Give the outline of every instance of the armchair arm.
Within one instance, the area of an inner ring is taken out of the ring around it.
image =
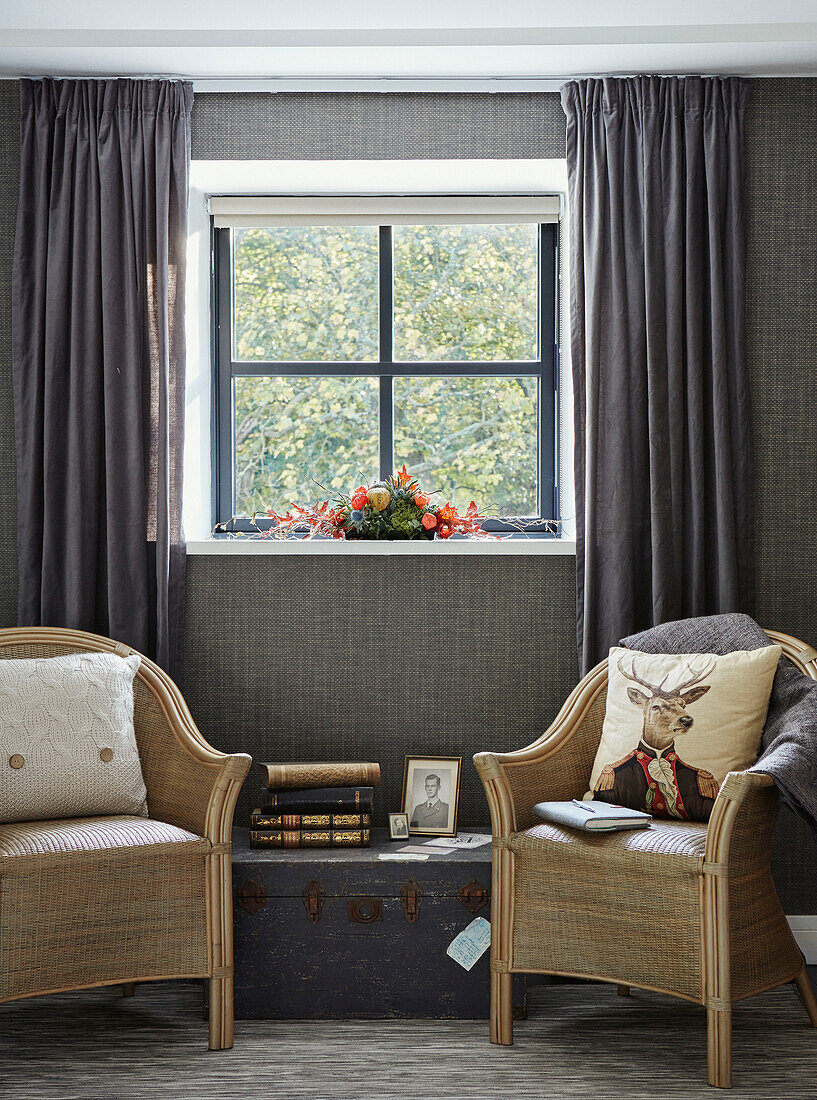
[[[772,777],[764,773],[745,771],[729,773],[720,788],[708,823],[705,851],[705,872],[726,874],[755,869],[759,860],[767,865],[770,861],[771,841],[778,810],[778,797]]]
[[[573,690],[549,729],[528,747],[509,753],[480,752],[473,757],[475,765],[485,788],[491,814],[493,837],[503,838],[534,823],[533,806],[541,800],[559,800],[582,796],[586,791],[594,757],[599,744],[606,700],[607,664],[606,659],[589,673]]]
[[[134,683],[135,693],[134,721],[145,783],[148,791],[148,807],[150,816],[196,833],[209,839],[213,846],[229,843],[235,803],[252,761],[248,754],[225,754],[211,747],[198,729],[179,689],[167,674],[144,656]]]
[[[716,799],[707,829],[702,880],[702,922],[705,986],[708,1007],[713,1008],[796,977],[803,967],[802,957],[790,931],[771,875],[771,848],[779,802],[772,777],[756,772],[738,772],[727,775]]]

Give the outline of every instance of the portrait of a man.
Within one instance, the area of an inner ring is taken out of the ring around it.
[[[424,798],[415,805],[411,815],[410,823],[411,827],[428,829],[433,828],[445,828],[448,822],[449,806],[441,797],[441,789],[442,781],[440,776],[432,771],[423,777],[422,773],[418,773],[417,782],[422,782],[424,787]]]
[[[408,816],[409,832],[413,835],[418,834],[430,836],[456,836],[456,830],[461,764],[461,757],[407,757],[404,775],[403,796],[403,810]]]

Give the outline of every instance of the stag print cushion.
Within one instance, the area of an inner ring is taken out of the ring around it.
[[[134,699],[133,682],[141,660],[135,655],[123,658],[114,654],[78,653],[55,657],[30,659],[0,659],[0,823],[117,814],[147,815],[146,793],[135,736],[133,718]]]
[[[607,703],[602,736],[591,774],[589,798],[650,812],[656,816],[707,821],[719,789],[727,773],[749,767],[757,758],[775,672],[782,650],[777,644],[752,651],[740,651],[721,656],[705,654],[656,655],[615,647],[609,651]]]

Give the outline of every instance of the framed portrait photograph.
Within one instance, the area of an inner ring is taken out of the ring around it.
[[[405,756],[402,804],[408,819],[408,826],[410,835],[441,836],[455,836],[457,831],[457,819],[462,757],[423,757]]]
[[[389,813],[389,828],[391,840],[400,840],[409,838],[409,832],[408,815],[405,813]]]

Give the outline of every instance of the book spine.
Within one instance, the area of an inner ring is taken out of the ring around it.
[[[371,814],[287,814],[269,815],[256,811],[251,816],[251,828],[256,829],[269,829],[288,830],[321,828],[340,829],[358,829],[371,827]]]
[[[373,787],[361,787],[318,788],[311,790],[269,790],[262,788],[260,812],[268,815],[281,814],[315,814],[372,813]]]
[[[348,830],[320,830],[287,830],[251,831],[250,848],[271,848],[275,849],[294,848],[370,847],[370,829]]]
[[[333,787],[375,786],[380,783],[380,765],[376,763],[286,763],[282,764],[260,764],[264,785],[270,789],[309,789]]]

